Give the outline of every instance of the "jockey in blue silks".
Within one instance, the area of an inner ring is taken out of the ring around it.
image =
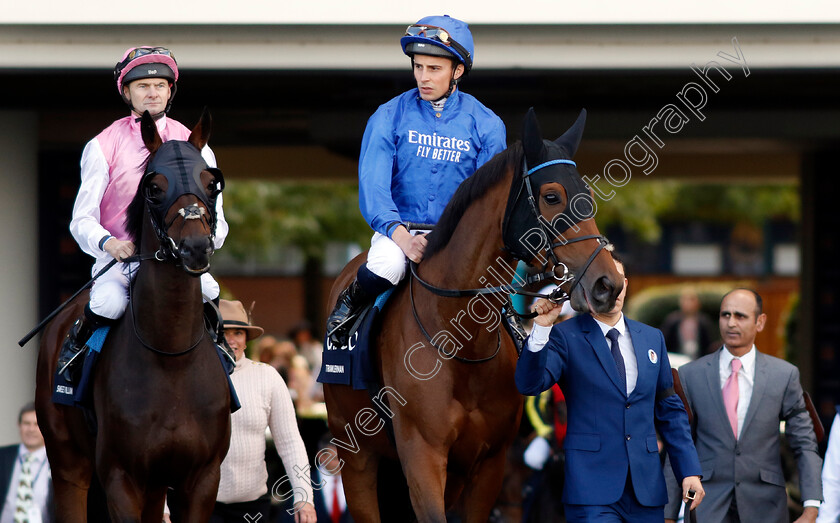
[[[339,295],[336,305],[327,321],[328,342],[337,348],[346,345],[348,332],[357,313],[377,295],[396,285],[406,274],[406,257],[415,262],[422,260],[426,242],[424,235],[410,233],[405,223],[436,223],[458,186],[479,167],[506,147],[505,127],[501,119],[472,96],[458,90],[459,81],[471,70],[474,57],[473,37],[466,23],[445,15],[425,17],[409,27],[400,42],[403,52],[410,57],[417,86],[381,105],[368,121],[361,148],[359,167],[360,208],[363,215],[374,231],[366,264],[360,267],[352,284]]]

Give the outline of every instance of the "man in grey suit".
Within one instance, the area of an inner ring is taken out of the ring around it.
[[[754,344],[756,334],[763,329],[766,320],[760,295],[750,289],[736,289],[724,296],[720,307],[719,326],[724,345],[721,349],[680,368],[680,378],[689,406],[694,414],[692,430],[702,470],[702,481],[706,494],[704,501],[697,509],[697,520],[705,522],[751,522],[772,523],[789,521],[786,492],[780,453],[779,422],[784,419],[786,437],[796,456],[801,494],[806,508],[797,522],[815,522],[822,495],[820,472],[822,466],[812,422],[805,407],[798,369],[785,361],[758,352]],[[682,497],[672,473],[666,465],[666,480],[669,490],[669,502],[665,510],[666,521],[676,519]]]

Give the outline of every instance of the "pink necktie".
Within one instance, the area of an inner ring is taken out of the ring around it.
[[[734,358],[731,362],[731,367],[732,371],[723,388],[723,397],[726,410],[736,440],[738,436],[738,429],[737,410],[739,395],[738,373],[742,365],[740,359]]]

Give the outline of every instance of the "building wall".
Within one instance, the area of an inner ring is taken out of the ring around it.
[[[4,301],[0,318],[0,332],[4,333],[5,342],[1,354],[3,363],[0,367],[0,381],[2,393],[0,397],[0,445],[16,442],[19,438],[16,424],[18,409],[26,402],[34,400],[35,381],[34,377],[38,346],[36,337],[21,349],[16,343],[35,325],[38,308],[38,263],[38,228],[37,112],[0,111],[0,222],[3,226],[0,231],[0,294]]]

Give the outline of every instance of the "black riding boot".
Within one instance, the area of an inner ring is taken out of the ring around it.
[[[364,264],[358,271],[356,279],[338,296],[336,304],[327,321],[327,334],[330,344],[337,348],[347,345],[349,331],[360,312],[373,300],[380,294],[393,286],[390,281],[373,273]]]
[[[516,313],[511,300],[508,295],[508,301],[504,308],[504,314],[505,326],[515,345],[518,353],[521,353],[528,335],[524,327],[518,314]]]
[[[205,325],[212,340],[222,349],[222,353],[226,356],[230,365],[227,366],[228,374],[232,373],[235,366],[235,357],[232,349],[227,343],[223,332],[224,330],[221,315],[218,306],[220,297],[218,297],[210,302],[204,302],[204,313]]]
[[[68,383],[74,384],[78,382],[81,365],[84,359],[83,349],[91,335],[99,328],[111,323],[105,318],[98,315],[90,310],[87,304],[83,313],[72,326],[65,339],[60,350],[57,368]]]

